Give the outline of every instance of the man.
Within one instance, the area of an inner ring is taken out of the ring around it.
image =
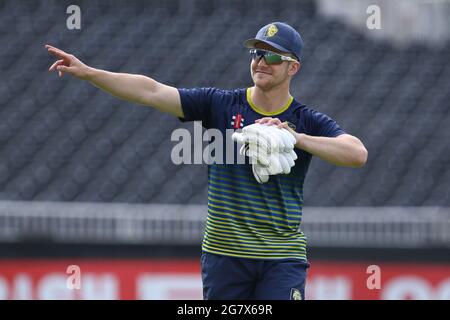
[[[252,88],[225,91],[213,88],[178,89],[165,85],[145,76],[107,72],[86,66],[75,57],[47,44],[48,52],[59,58],[48,70],[58,70],[60,76],[67,73],[85,80],[119,98],[143,105],[151,106],[161,111],[170,113],[185,121],[201,120],[204,128],[217,128],[224,134],[226,129],[237,129],[256,122],[290,130],[296,140],[295,149],[298,159],[290,173],[270,176],[268,183],[259,183],[255,180],[250,164],[209,164],[208,215],[202,249],[202,271],[204,299],[304,299],[306,271],[309,266],[306,256],[306,238],[300,228],[303,200],[303,184],[312,155],[339,166],[362,167],[367,159],[367,151],[359,139],[345,132],[331,118],[300,103],[290,95],[289,87],[292,77],[300,70],[303,41],[298,32],[285,23],[273,22],[261,28],[254,39],[247,40],[244,45],[251,49],[251,73],[254,83]]]

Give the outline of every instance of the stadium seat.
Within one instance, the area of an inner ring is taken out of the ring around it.
[[[0,4],[0,35],[2,39],[0,66],[4,80],[0,85],[0,168],[0,198],[6,200],[95,201],[158,203],[207,203],[207,165],[173,165],[169,156],[175,143],[170,140],[172,130],[182,127],[192,129],[174,117],[143,106],[135,106],[112,97],[87,84],[66,76],[62,78],[46,72],[52,60],[41,46],[50,43],[76,55],[87,64],[112,71],[144,74],[175,87],[217,86],[225,89],[251,86],[248,50],[241,45],[245,39],[253,37],[258,28],[270,21],[282,20],[290,23],[301,32],[305,42],[302,70],[292,83],[292,93],[302,102],[335,118],[347,132],[360,137],[368,148],[370,159],[364,168],[353,170],[334,167],[317,158],[312,161],[305,188],[305,204],[311,206],[450,205],[449,147],[450,95],[448,88],[450,81],[450,42],[434,48],[418,43],[400,49],[384,40],[370,39],[336,19],[318,15],[314,2],[286,0],[281,7],[277,0],[256,1],[154,1],[150,7],[145,0],[132,0],[124,7],[120,1],[82,1],[83,19],[81,30],[67,30],[59,12],[65,12],[59,2],[3,0]]]

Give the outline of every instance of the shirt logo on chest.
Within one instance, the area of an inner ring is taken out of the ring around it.
[[[232,116],[232,118],[231,125],[232,125],[234,129],[239,129],[244,127],[244,119],[241,114],[238,113],[238,114]]]

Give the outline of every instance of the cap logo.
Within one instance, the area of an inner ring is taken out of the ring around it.
[[[267,28],[265,36],[268,37],[273,37],[278,31],[278,27],[277,29],[276,25],[272,24]]]

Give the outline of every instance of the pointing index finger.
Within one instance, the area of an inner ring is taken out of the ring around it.
[[[57,48],[47,45],[46,47],[49,53],[50,53],[60,58],[69,59],[70,57],[71,56],[67,53]]]
[[[45,48],[49,49],[53,49],[61,51],[63,50],[59,49],[58,48],[51,45],[47,45],[49,44],[45,45]]]

